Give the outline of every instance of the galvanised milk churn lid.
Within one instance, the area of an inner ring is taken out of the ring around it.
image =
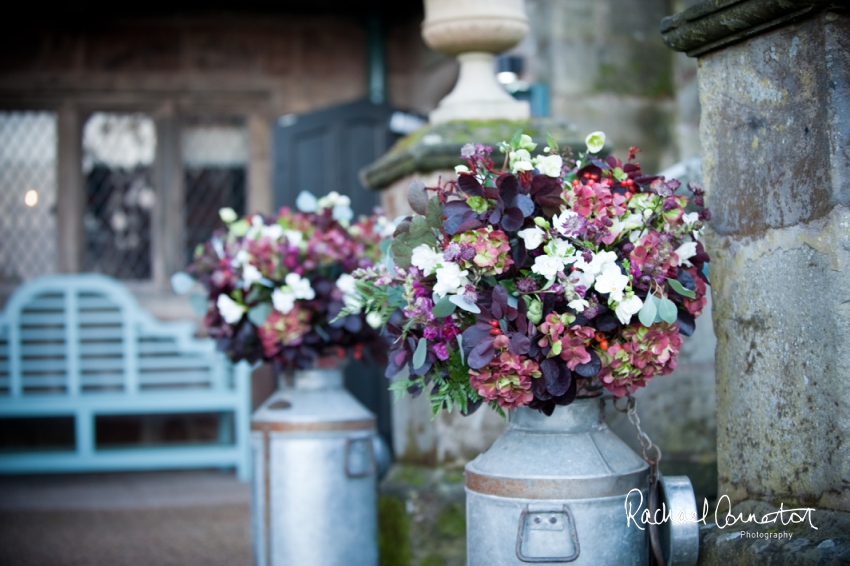
[[[373,440],[376,434],[375,417],[343,388],[342,369],[316,369],[296,372],[294,386],[283,388],[270,397],[252,416],[252,438],[255,471],[252,502],[255,562],[259,566],[377,566],[376,492],[377,470]]]
[[[649,466],[607,427],[603,418],[603,401],[597,399],[578,399],[568,407],[557,407],[551,417],[525,406],[511,411],[509,428],[490,448],[466,466],[468,565],[473,566],[573,563],[586,566],[647,565],[649,560],[649,539],[646,531],[627,521],[627,504],[631,502],[636,511],[647,498]]]

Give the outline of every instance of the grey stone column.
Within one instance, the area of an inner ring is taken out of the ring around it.
[[[743,525],[704,533],[701,563],[759,563],[767,549],[787,557],[775,564],[834,564],[850,557],[850,437],[850,183],[850,18],[839,2],[792,0],[745,0],[741,3],[705,0],[661,23],[666,44],[699,59],[703,173],[713,215],[708,250],[712,257],[713,317],[718,342],[716,356],[719,491],[745,511],[760,515],[778,506],[816,508],[811,520],[815,526]],[[746,538],[741,532],[771,528],[795,533],[797,543]]]

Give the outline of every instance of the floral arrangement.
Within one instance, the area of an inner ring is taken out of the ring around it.
[[[386,345],[381,338],[379,316],[362,313],[356,302],[354,271],[372,267],[381,258],[380,241],[392,233],[394,226],[379,214],[354,221],[349,198],[333,192],[319,199],[303,191],[297,201],[299,212],[283,207],[275,218],[260,215],[239,219],[233,209],[225,208],[219,212],[227,231],[220,231],[198,248],[187,274],[201,282],[207,292],[205,324],[218,346],[232,361],[274,361],[283,369],[310,368],[321,358],[344,355],[349,350],[359,359],[365,347],[377,363],[386,363]]]
[[[408,201],[416,214],[400,221],[383,264],[357,270],[357,306],[380,316],[394,342],[389,353],[388,378],[408,367],[409,376],[390,385],[400,394],[428,391],[434,412],[455,407],[467,415],[486,401],[497,411],[528,405],[550,415],[556,405],[568,405],[578,396],[599,395],[604,387],[618,397],[632,393],[656,375],[667,375],[675,368],[682,335],[691,335],[704,306],[707,280],[702,270],[709,258],[698,239],[710,214],[704,207],[702,187],[690,183],[691,199],[682,193],[679,181],[643,175],[633,146],[625,163],[615,157],[599,158],[605,139],[601,131],[587,136],[587,151],[573,158],[568,148],[561,153],[550,135],[542,155],[531,157],[537,144],[519,131],[510,142],[499,144],[505,156],[501,171],[497,171],[488,146],[467,144],[460,152],[469,165],[456,167],[457,177],[431,189],[415,181],[408,190]]]

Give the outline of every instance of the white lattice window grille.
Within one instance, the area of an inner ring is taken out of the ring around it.
[[[84,218],[84,239],[83,270],[102,273],[124,280],[150,280],[152,275],[151,219],[156,200],[156,194],[152,184],[152,168],[156,147],[156,134],[154,122],[149,116],[142,114],[95,113],[90,116],[83,129],[83,169],[86,199]]]
[[[184,124],[182,129],[181,144],[184,171],[185,215],[185,239],[186,261],[191,261],[195,247],[210,237],[215,229],[223,227],[218,214],[220,207],[231,207],[240,215],[245,214],[246,188],[246,175],[248,160],[248,134],[243,120],[224,121],[196,120]]]
[[[16,284],[38,276],[56,271],[56,217],[55,213],[56,195],[57,124],[55,112],[0,112],[0,283]]]

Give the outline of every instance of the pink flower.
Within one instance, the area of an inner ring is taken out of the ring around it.
[[[464,270],[474,266],[479,268],[479,272],[483,275],[502,274],[513,262],[509,254],[511,249],[507,236],[502,230],[494,230],[491,225],[477,230],[462,233],[454,236],[452,242],[474,249],[475,253],[470,262],[464,255],[458,260]]]
[[[478,370],[469,369],[469,375],[470,383],[477,392],[488,401],[496,401],[502,408],[510,409],[526,405],[535,397],[531,391],[531,379],[540,378],[541,374],[538,363],[524,356],[512,354],[507,348],[508,340],[506,336],[500,335],[494,342],[494,347],[500,351],[487,366]]]

